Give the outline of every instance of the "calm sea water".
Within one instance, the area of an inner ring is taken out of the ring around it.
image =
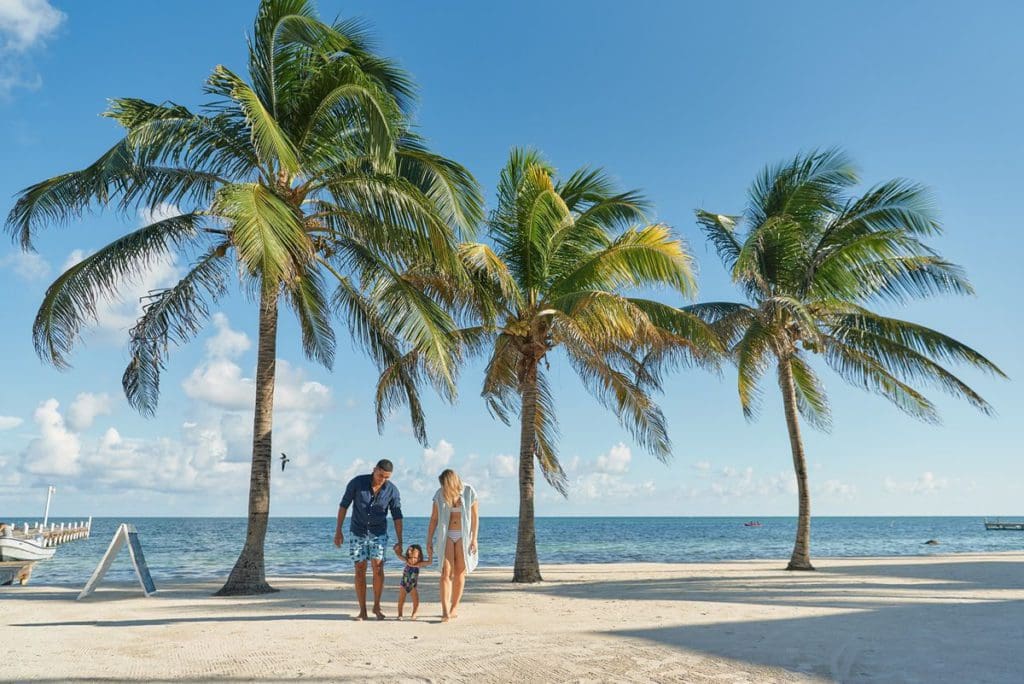
[[[699,562],[763,558],[789,559],[795,533],[796,518],[761,518],[762,527],[745,527],[741,517],[628,518],[537,518],[538,550],[542,564],[621,562]],[[132,523],[138,528],[146,559],[156,582],[184,579],[216,579],[226,577],[242,546],[246,523],[239,518],[94,518],[91,538],[62,545],[53,560],[37,563],[31,583],[83,585],[92,573],[121,521]],[[817,517],[812,523],[812,548],[814,557],[851,557],[1024,550],[1024,532],[986,532],[979,517]],[[332,546],[335,518],[274,518],[270,522],[266,544],[267,573],[271,575],[342,572],[350,569],[347,553]],[[515,553],[516,518],[486,517],[480,520],[481,565],[511,566]],[[427,522],[426,518],[405,518],[405,543],[424,543]],[[122,550],[107,576],[112,581],[133,581],[127,550]],[[939,546],[923,545],[929,539],[939,540]]]

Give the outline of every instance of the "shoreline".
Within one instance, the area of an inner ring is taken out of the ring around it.
[[[1024,653],[1003,647],[1024,637],[1020,616],[1024,600],[1024,551],[914,556],[815,559],[818,572],[787,572],[779,559],[699,563],[554,564],[541,566],[545,581],[532,586],[510,583],[511,568],[481,568],[468,578],[466,599],[457,622],[439,624],[436,569],[421,573],[421,620],[355,623],[351,572],[270,577],[280,593],[252,597],[212,598],[222,580],[158,582],[156,596],[144,598],[137,584],[104,582],[88,600],[74,601],[79,587],[39,585],[0,589],[0,623],[10,658],[4,676],[16,679],[291,679],[405,681],[668,681],[1017,681],[1024,668]],[[382,605],[389,617],[395,613],[397,573],[389,572]]]

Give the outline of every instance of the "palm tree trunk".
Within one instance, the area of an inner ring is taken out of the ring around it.
[[[784,357],[779,363],[779,384],[783,394],[785,414],[791,446],[792,455],[798,490],[798,517],[796,541],[787,570],[814,570],[810,560],[810,498],[809,494],[806,461],[800,431],[795,386],[789,359]]]
[[[530,361],[520,385],[522,402],[519,481],[520,498],[517,543],[513,581],[525,583],[538,582],[542,580],[536,546],[535,517],[534,509],[536,432],[537,380],[537,361]]]
[[[263,286],[260,300],[259,329],[252,459],[250,482],[247,532],[244,547],[225,585],[215,594],[219,596],[260,594],[277,591],[267,583],[265,574],[264,545],[269,515],[273,406],[276,365],[276,343],[278,308],[278,290],[275,284]]]

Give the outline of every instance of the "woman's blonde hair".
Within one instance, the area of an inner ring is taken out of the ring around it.
[[[439,474],[439,481],[441,485],[442,493],[443,498],[449,506],[455,506],[458,502],[462,495],[463,485],[460,477],[453,469],[446,469]]]

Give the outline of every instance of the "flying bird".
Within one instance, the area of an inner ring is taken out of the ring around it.
[[[281,455],[280,462],[281,460],[281,470],[284,471],[286,465],[290,460],[286,453],[282,452]]]

